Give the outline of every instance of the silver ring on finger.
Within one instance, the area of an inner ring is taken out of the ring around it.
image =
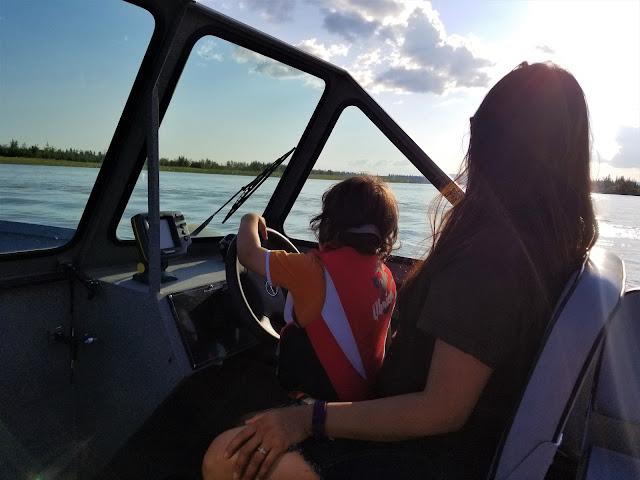
[[[261,453],[261,454],[266,456],[268,454],[267,450],[266,450],[261,446],[260,445],[257,449],[257,452]]]

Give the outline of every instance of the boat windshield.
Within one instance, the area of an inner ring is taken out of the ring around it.
[[[284,223],[285,234],[293,238],[311,241],[316,241],[315,235],[309,225],[311,218],[320,212],[322,195],[326,189],[340,180],[358,173],[367,173],[376,175],[387,181],[398,199],[400,208],[398,241],[394,254],[412,258],[420,258],[426,252],[430,235],[430,224],[426,213],[432,200],[439,194],[438,190],[426,180],[407,158],[369,119],[357,106],[350,106],[343,110],[327,142],[314,166],[314,170],[305,183],[292,211],[287,217]]]
[[[228,207],[217,213],[203,229],[198,229],[211,215],[248,184],[272,162],[297,144],[324,90],[324,82],[313,76],[213,36],[203,36],[193,47],[159,130],[160,166],[160,209],[164,211],[182,211],[191,232],[197,231],[197,237],[216,237],[237,231],[242,214],[249,212],[263,212],[288,162],[281,164],[239,208],[237,213],[226,220]],[[332,184],[348,176],[364,172],[378,175],[392,182],[392,187],[400,196],[409,181],[413,189],[419,183],[421,209],[402,212],[400,218],[402,237],[398,254],[416,258],[424,253],[428,227],[425,211],[429,202],[438,192],[357,106],[349,106],[343,110],[312,172],[285,221],[285,233],[294,238],[313,241],[315,236],[309,227],[309,219],[319,211],[323,191]],[[147,211],[147,174],[143,170],[118,226],[117,237],[123,239],[133,239],[130,218],[135,214]]]
[[[194,44],[159,130],[160,168],[160,210],[180,210],[184,215],[190,231],[194,231],[216,210],[271,163],[297,144],[324,90],[324,82],[318,78],[214,36],[204,36]],[[242,214],[250,211],[263,212],[286,165],[286,160],[223,225],[227,211],[220,213],[198,234],[198,238],[216,236],[236,231]],[[133,239],[130,220],[133,215],[148,211],[146,170],[143,169],[118,226],[117,235],[120,239]]]
[[[35,8],[31,2],[10,1],[1,3],[0,49],[2,58],[0,98],[2,112],[0,116],[0,253],[50,248],[66,244],[75,232],[96,179],[101,163],[121,114],[154,29],[154,18],[145,10],[119,0],[96,2],[39,2]]]

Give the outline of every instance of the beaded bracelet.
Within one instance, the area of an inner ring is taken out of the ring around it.
[[[313,403],[312,424],[312,429],[313,437],[317,440],[322,440],[326,439],[325,430],[326,411],[327,401],[319,400]]]

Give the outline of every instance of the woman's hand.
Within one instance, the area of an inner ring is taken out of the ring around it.
[[[280,456],[287,452],[290,446],[303,440],[311,435],[311,428],[312,406],[306,405],[272,410],[258,414],[245,422],[247,426],[230,442],[225,452],[225,459],[237,454],[234,471],[234,478],[246,480],[265,478],[267,474]]]

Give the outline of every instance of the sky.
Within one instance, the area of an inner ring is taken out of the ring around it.
[[[591,118],[593,153],[592,177],[623,176],[640,181],[640,0],[432,0],[198,0],[210,7],[346,69],[426,152],[448,172],[456,172],[464,152],[468,121],[490,87],[501,77],[521,62],[552,61],[572,72],[585,91]]]
[[[522,61],[553,61],[572,72],[584,89],[590,111],[593,143],[592,178],[621,175],[640,181],[640,0],[198,0],[203,4],[346,69],[435,162],[451,175],[457,171],[465,151],[469,128],[468,121],[491,86]],[[106,151],[153,30],[153,19],[147,12],[119,0],[0,0],[0,144],[15,139],[33,145]],[[309,82],[286,78],[291,73],[211,37],[196,43],[161,128],[161,154],[173,158],[183,153],[189,158],[228,158],[233,152],[241,160],[271,161],[294,146],[322,91],[319,87],[309,95]],[[356,131],[360,124],[344,115],[347,135],[331,134],[326,152],[336,145],[345,150],[354,137],[361,146],[370,134]],[[249,128],[248,117],[255,130],[236,139],[232,153],[214,150],[223,143],[212,137],[216,131],[224,141]],[[267,94],[252,100],[253,112],[236,108],[249,85]],[[216,74],[224,66],[228,79]],[[237,129],[232,121],[244,123]]]

